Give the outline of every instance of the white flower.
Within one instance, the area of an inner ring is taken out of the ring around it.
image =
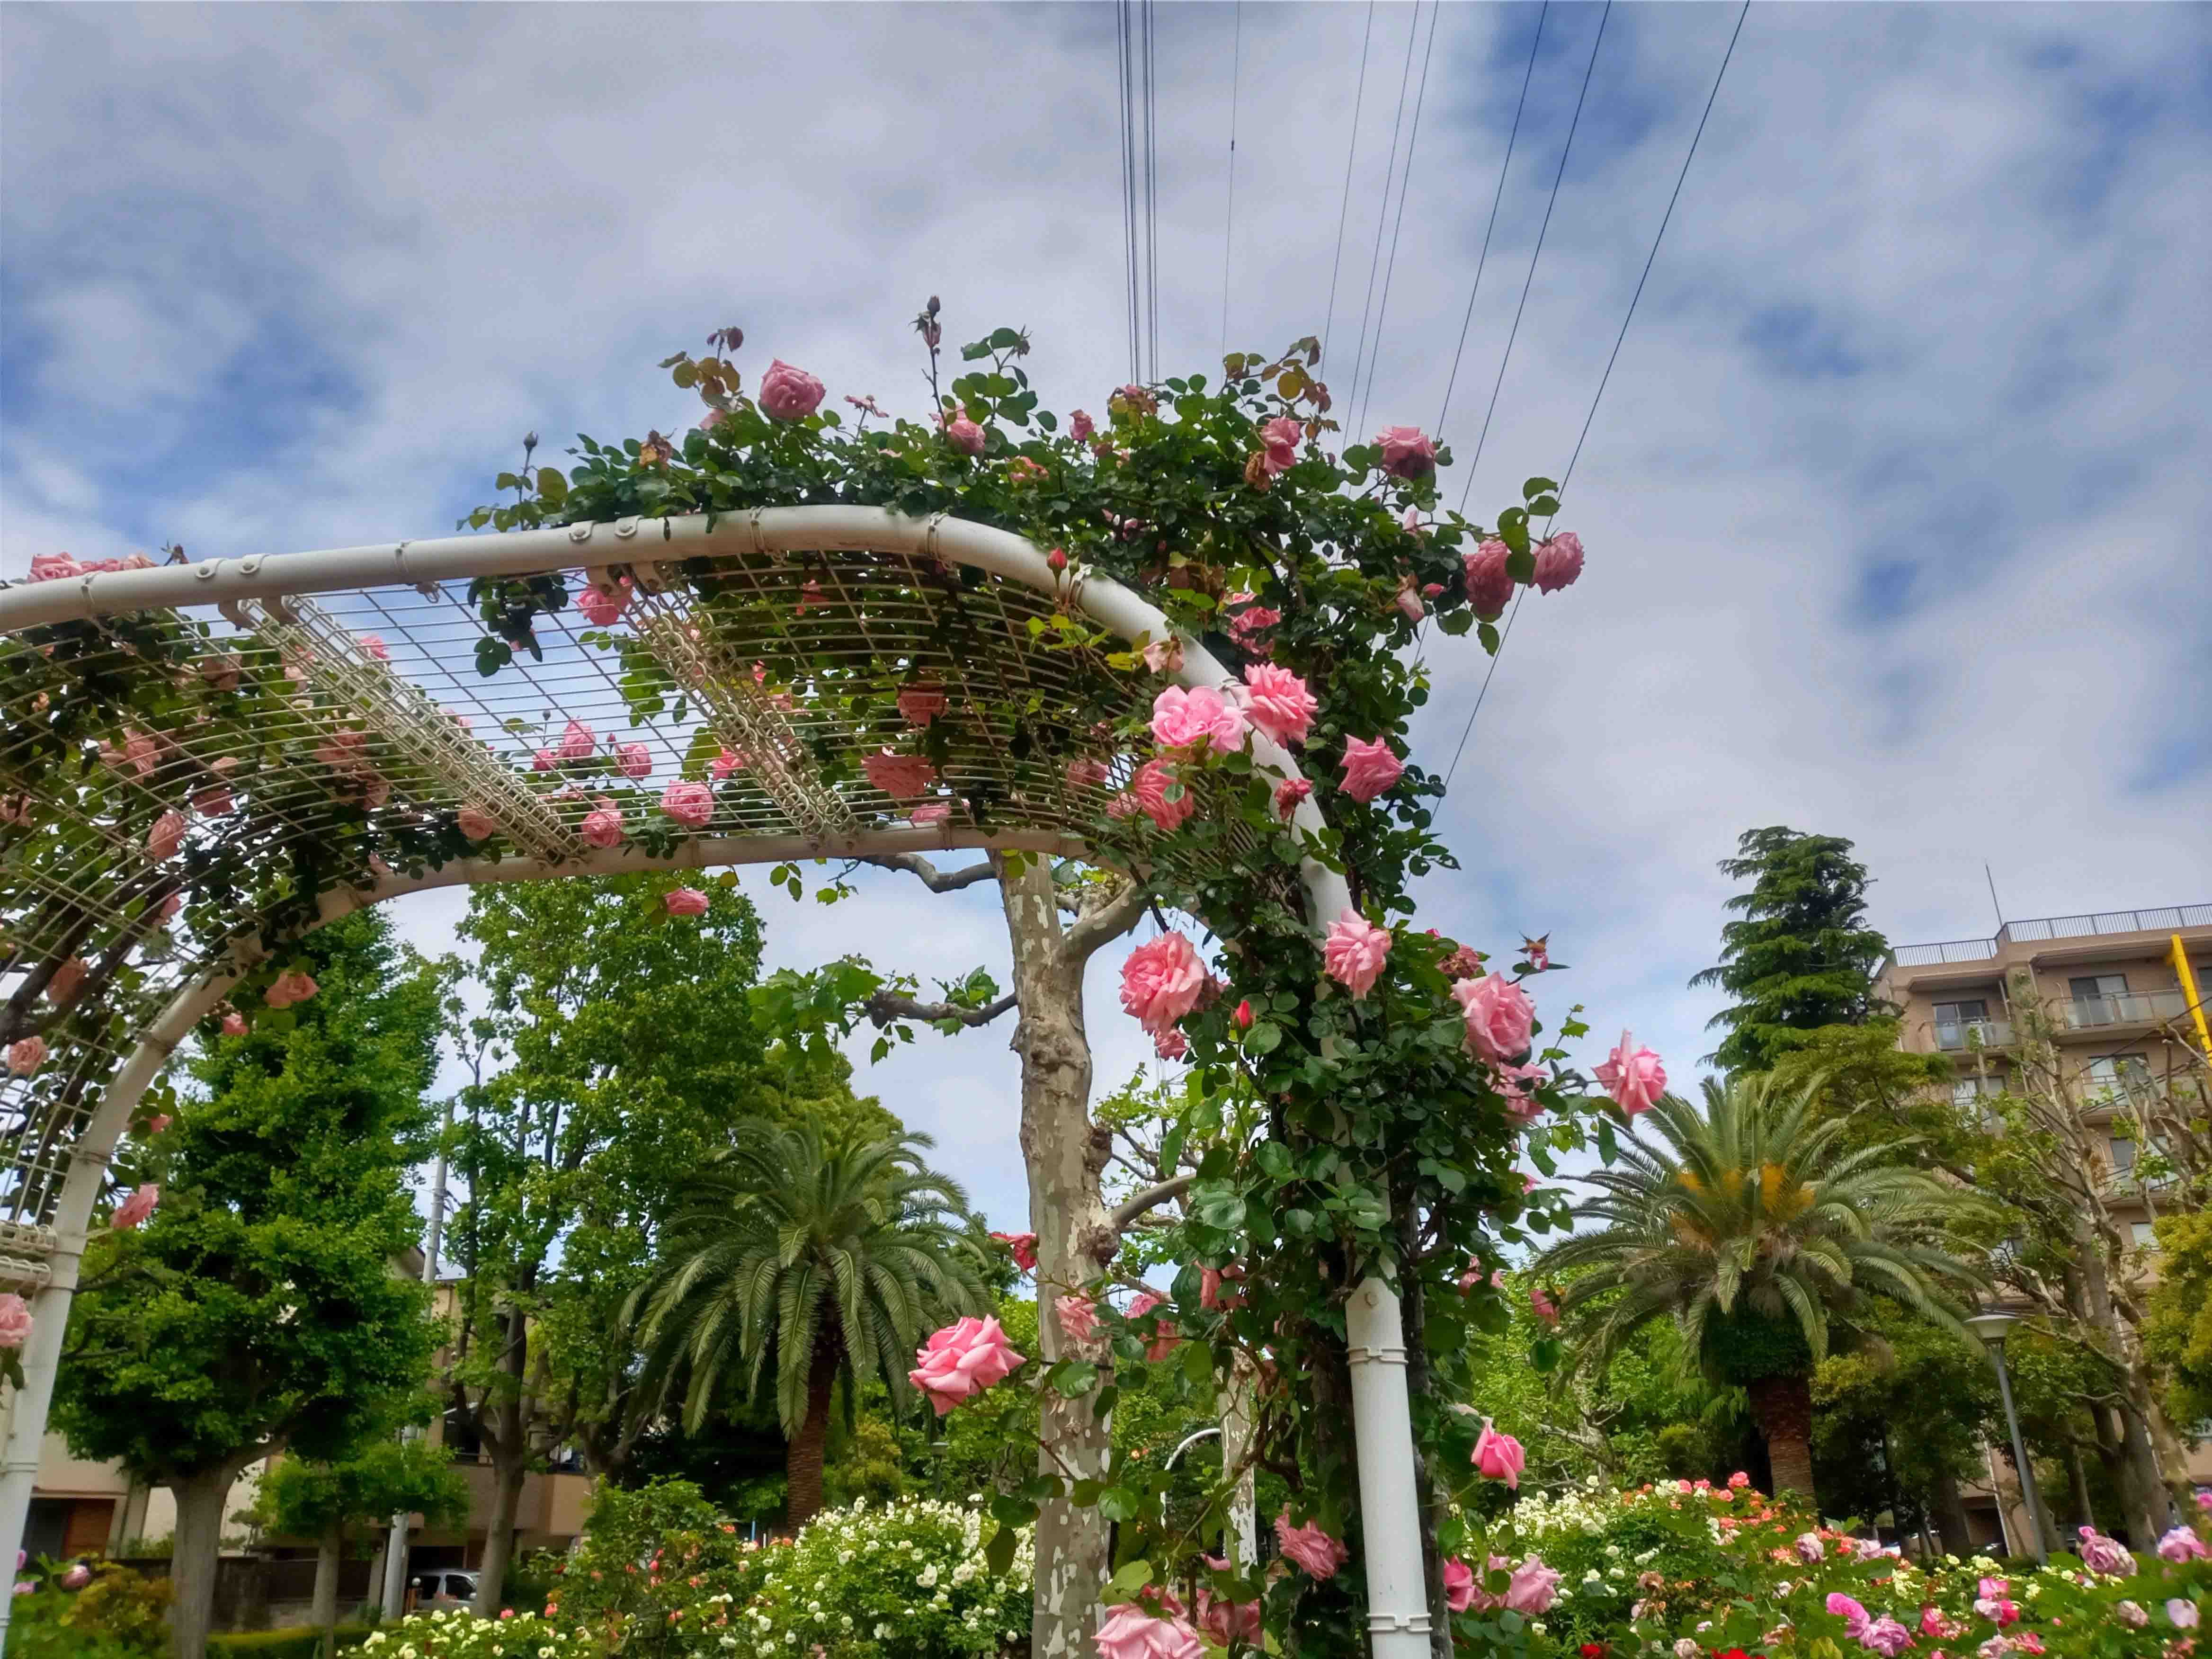
[[[923,1570],[917,1577],[916,1583],[922,1589],[933,1589],[938,1584],[939,1572],[937,1565],[933,1563]]]
[[[889,1639],[893,1633],[893,1626],[887,1623],[879,1623],[874,1628],[872,1634],[875,1640],[881,1641]]]

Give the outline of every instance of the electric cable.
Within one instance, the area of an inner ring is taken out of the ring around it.
[[[1322,364],[1329,364],[1328,343],[1333,336],[1334,304],[1336,296],[1353,162],[1356,154],[1359,118],[1364,101],[1364,88],[1376,1],[1369,0],[1359,70],[1356,88],[1335,248],[1332,264],[1332,276],[1322,339]]]
[[[1395,266],[1422,112],[1425,105],[1425,89],[1441,8],[1441,0],[1431,5],[1429,35],[1424,52],[1422,76],[1416,94],[1412,128],[1408,138],[1405,170],[1401,177],[1398,208],[1393,227],[1389,255],[1385,265],[1382,300],[1376,313],[1373,349],[1368,354],[1367,386],[1354,431],[1366,431],[1366,418],[1381,349],[1383,325],[1395,275]]]
[[[1404,121],[1407,94],[1419,31],[1419,0],[1415,0],[1409,29],[1401,87],[1394,117],[1390,146],[1386,165],[1367,287],[1363,300],[1359,341],[1356,346],[1345,406],[1348,413],[1357,400],[1366,345],[1369,322],[1372,313],[1384,228],[1388,221],[1391,183],[1396,170],[1398,143]]]
[[[1224,212],[1224,261],[1220,352],[1226,357],[1227,347],[1233,224],[1238,99],[1241,79],[1241,24],[1242,0],[1237,0],[1235,13],[1235,32],[1232,52],[1232,86],[1226,204]]]

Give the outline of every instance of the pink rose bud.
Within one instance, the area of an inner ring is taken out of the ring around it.
[[[1525,1466],[1525,1456],[1520,1443],[1513,1437],[1496,1432],[1490,1419],[1486,1419],[1471,1460],[1483,1477],[1504,1480],[1508,1486],[1517,1490],[1519,1474]]]
[[[1307,779],[1284,780],[1277,785],[1273,795],[1273,807],[1279,817],[1286,821],[1291,817],[1297,805],[1311,794],[1312,784]]]
[[[1250,1000],[1247,999],[1240,1001],[1233,1013],[1234,1023],[1240,1030],[1249,1030],[1253,1024],[1254,1016]]]
[[[388,663],[390,659],[390,651],[386,642],[380,635],[374,634],[364,634],[359,637],[359,644],[366,654],[376,661]]]
[[[1540,592],[1549,593],[1569,586],[1578,578],[1583,568],[1583,551],[1577,535],[1563,532],[1540,543],[1534,551],[1534,580]]]
[[[1063,549],[1055,546],[1047,555],[1047,563],[1055,574],[1066,570],[1068,562],[1066,556]]]
[[[1073,411],[1070,420],[1069,429],[1071,438],[1079,442],[1088,441],[1095,431],[1095,424],[1091,416],[1080,409]]]

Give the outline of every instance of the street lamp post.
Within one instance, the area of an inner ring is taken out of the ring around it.
[[[2046,1536],[2033,1470],[2025,1451],[2011,1390],[2003,1346],[2008,1334],[2020,1321],[2017,1315],[1994,1310],[1980,1313],[1963,1322],[1984,1344],[1995,1364],[2015,1462],[2033,1534],[2034,1553],[2039,1564],[2048,1565]]]

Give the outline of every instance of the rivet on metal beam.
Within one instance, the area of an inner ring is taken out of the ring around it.
[[[615,535],[619,539],[633,538],[636,533],[639,523],[638,516],[633,515],[617,520],[614,526]]]
[[[572,543],[582,544],[587,542],[592,538],[595,527],[593,521],[586,520],[572,524],[568,528],[568,538]]]

